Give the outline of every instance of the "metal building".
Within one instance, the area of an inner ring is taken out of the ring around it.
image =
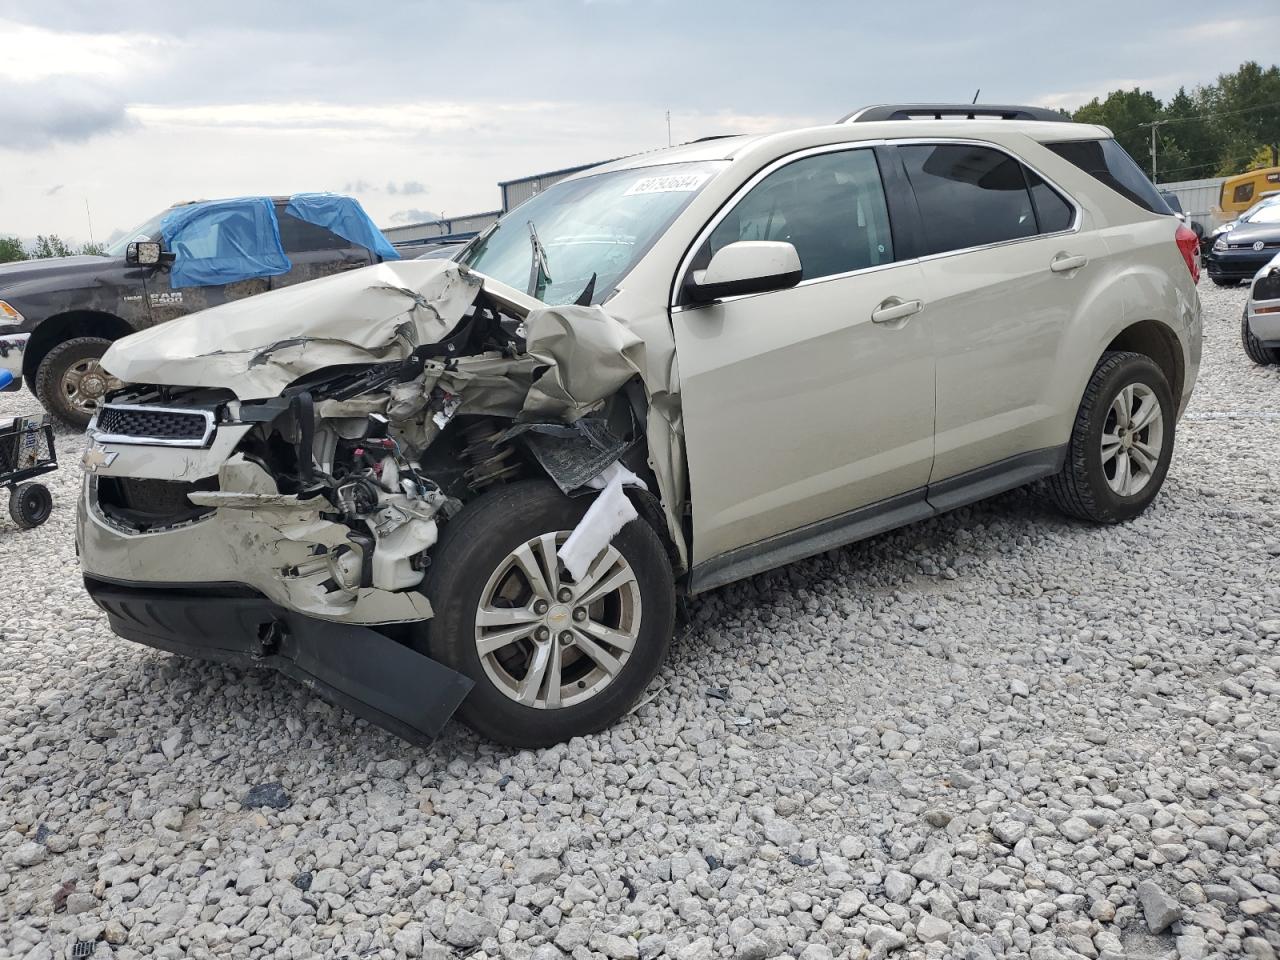
[[[485,229],[502,215],[553,184],[571,175],[610,161],[600,161],[498,183],[502,201],[502,209],[493,211],[383,228],[382,232],[392,244],[406,255],[415,255],[443,245],[456,244],[470,239]]]
[[[398,247],[427,246],[460,242],[470,239],[497,220],[503,211],[492,211],[455,217],[383,228],[382,232],[392,244]]]
[[[1219,203],[1222,184],[1226,178],[1217,177],[1194,180],[1158,184],[1157,188],[1162,191],[1167,191],[1176,195],[1189,222],[1199,222],[1207,233],[1224,221]]]
[[[498,183],[502,201],[502,212],[507,212],[548,187],[574,174],[610,161],[600,161]]]

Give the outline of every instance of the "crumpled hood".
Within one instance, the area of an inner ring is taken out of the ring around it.
[[[113,375],[129,383],[230,388],[241,400],[272,398],[301,376],[331,366],[403,360],[419,345],[437,342],[448,335],[488,281],[450,261],[437,259],[386,262],[235,301],[169,321],[113,343],[101,362]],[[511,306],[513,290],[494,294]]]

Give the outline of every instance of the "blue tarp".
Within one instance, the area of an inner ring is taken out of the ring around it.
[[[219,285],[247,279],[275,276],[286,273],[293,267],[283,248],[273,202],[264,196],[204,202],[178,208],[165,216],[160,226],[165,248],[176,255],[169,275],[172,288]]]
[[[366,248],[386,260],[399,259],[399,254],[370,219],[359,203],[349,197],[328,193],[294,194],[286,208],[286,213],[306,222],[322,227],[355,244]]]

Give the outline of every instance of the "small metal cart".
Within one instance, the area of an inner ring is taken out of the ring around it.
[[[25,530],[39,526],[47,520],[52,510],[52,496],[47,486],[38,482],[32,482],[32,478],[55,471],[58,467],[52,426],[46,416],[0,419],[0,485],[9,488],[9,513],[16,524]]]

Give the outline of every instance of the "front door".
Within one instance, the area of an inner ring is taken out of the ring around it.
[[[265,275],[226,280],[242,267],[246,257],[256,261],[280,253],[266,248],[263,238],[271,236],[270,209],[265,203],[248,199],[210,202],[191,210],[172,237],[173,253],[182,260],[183,280],[175,285],[175,273],[180,265],[162,265],[151,272],[146,283],[152,322],[157,323],[247,297],[266,292],[271,286]]]
[[[917,261],[897,259],[875,150],[840,147],[785,158],[766,171],[713,224],[688,269],[703,268],[716,249],[736,240],[782,240],[794,244],[804,269],[801,282],[793,288],[733,298],[703,306],[681,305],[673,312],[692,500],[694,563],[905,494],[923,492],[932,462],[935,361],[920,318],[910,312],[923,300],[923,277]]]

